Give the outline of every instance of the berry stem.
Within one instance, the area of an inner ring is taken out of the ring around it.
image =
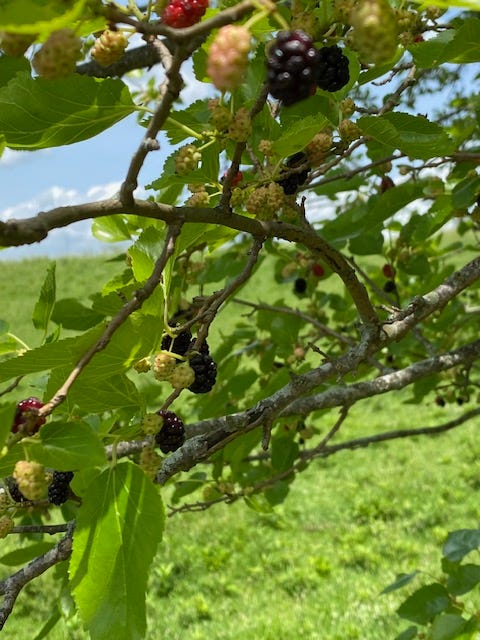
[[[133,0],[128,0],[128,7],[129,11],[133,13],[137,19],[143,22],[145,18],[144,14],[141,12],[137,6],[136,2]]]
[[[202,140],[203,138],[202,136],[186,125],[183,124],[178,121],[170,116],[165,120],[168,122],[179,128],[190,136],[191,136],[198,140]]]

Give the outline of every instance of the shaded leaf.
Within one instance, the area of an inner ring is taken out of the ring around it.
[[[453,640],[461,634],[467,625],[467,621],[459,615],[451,614],[445,614],[437,617],[433,622],[431,632],[431,640]]]
[[[461,529],[449,533],[443,549],[443,555],[449,560],[453,562],[460,562],[466,555],[480,546],[480,529]]]
[[[43,426],[39,432],[40,439],[24,440],[23,446],[28,452],[31,458],[47,466],[60,471],[72,471],[85,468],[103,465],[106,461],[105,452],[102,443],[90,426],[83,422],[51,422]]]
[[[44,541],[35,543],[23,548],[17,549],[7,553],[0,557],[0,563],[7,566],[13,566],[26,564],[38,556],[41,555],[55,546],[55,542],[42,542]]]
[[[51,316],[51,320],[56,323],[67,329],[81,331],[88,329],[96,325],[103,319],[103,315],[83,305],[76,298],[69,298],[60,300],[56,302]]]
[[[108,128],[134,111],[134,107],[128,87],[120,80],[109,78],[101,80],[76,74],[68,77],[56,80],[48,80],[41,78],[32,78],[29,73],[19,74],[0,90],[0,133],[5,136],[7,146],[16,149],[39,149],[71,144],[93,137]],[[17,108],[20,103],[23,109]]]
[[[47,270],[46,276],[41,288],[40,294],[33,311],[32,320],[36,329],[47,330],[50,319],[55,302],[56,294],[56,280],[55,273],[56,265],[54,262]]]
[[[97,477],[82,496],[83,503],[78,513],[73,549],[69,570],[73,595],[85,625],[96,640],[140,640],[145,638],[146,627],[145,594],[149,569],[162,536],[165,522],[163,503],[155,487],[136,464],[129,462],[122,462],[112,469],[107,470]]]
[[[466,565],[457,566],[451,571],[447,581],[447,588],[449,592],[455,595],[461,595],[470,591],[478,584],[480,583],[480,566],[473,564],[464,564]]]
[[[398,589],[402,588],[408,584],[417,576],[419,572],[417,570],[408,574],[402,573],[397,576],[394,582],[387,586],[380,594],[386,594],[394,591]]]
[[[420,588],[405,600],[397,610],[399,616],[412,622],[420,624],[428,624],[434,617],[448,608],[450,604],[450,599],[448,593],[444,587],[438,583],[434,583]]]

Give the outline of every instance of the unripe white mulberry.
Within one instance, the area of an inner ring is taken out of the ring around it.
[[[41,464],[36,462],[23,460],[16,463],[13,473],[13,476],[17,483],[20,491],[26,499],[32,501],[39,500],[45,497],[47,492],[47,481],[44,468]]]
[[[221,28],[212,43],[209,50],[207,66],[207,72],[216,88],[222,91],[232,90],[241,85],[245,78],[248,65],[248,56],[250,49],[250,33],[247,27],[229,24]]]
[[[113,31],[106,29],[99,38],[97,38],[91,50],[91,56],[101,65],[105,67],[109,66],[119,60],[122,56],[128,44],[128,40],[124,34],[118,31]]]
[[[20,57],[24,55],[27,50],[37,37],[35,35],[25,34],[19,34],[2,31],[0,34],[0,47],[6,55],[14,57]]]
[[[176,361],[175,357],[171,356],[166,353],[160,352],[155,358],[153,368],[155,378],[160,381],[167,380],[173,372],[176,365]]]
[[[14,523],[13,519],[8,516],[5,515],[0,517],[0,539],[4,538],[12,531],[14,524]]]
[[[177,365],[168,379],[171,385],[176,389],[183,389],[187,388],[191,386],[195,380],[195,373],[190,366],[188,362],[184,362],[184,363]]]
[[[33,67],[40,76],[50,79],[66,77],[72,74],[75,70],[76,63],[81,57],[82,40],[75,35],[73,30],[67,28],[53,32],[44,43],[34,56],[32,62]]]

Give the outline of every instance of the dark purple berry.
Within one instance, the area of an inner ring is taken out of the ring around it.
[[[308,176],[309,170],[307,167],[295,172],[287,171],[281,172],[289,174],[284,178],[277,181],[277,182],[282,188],[286,195],[293,195],[297,190],[299,186],[303,185],[306,181]],[[307,157],[303,152],[298,152],[287,159],[285,163],[289,170],[295,169],[299,169],[306,163]]]
[[[191,331],[187,330],[181,332],[174,338],[168,335],[163,337],[161,345],[161,349],[167,351],[183,356],[187,351],[190,345],[192,337]]]
[[[435,402],[437,406],[443,407],[447,404],[446,403],[445,399],[441,396],[437,396],[435,399]]]
[[[303,278],[300,277],[295,280],[294,285],[294,292],[298,294],[302,294],[305,293],[307,286],[307,281]]]
[[[6,486],[11,497],[15,502],[24,502],[28,500],[21,492],[16,481],[13,477],[6,477],[5,482]]]
[[[185,440],[185,429],[182,420],[173,412],[164,410],[160,410],[155,413],[163,418],[163,424],[161,429],[155,436],[155,440],[160,449],[164,453],[166,453],[175,451],[182,446]]]
[[[196,353],[190,358],[189,363],[195,374],[195,379],[192,385],[188,388],[192,393],[200,394],[209,392],[213,387],[216,381],[217,370],[217,366],[213,359],[210,355],[203,353]]]
[[[349,80],[349,61],[338,46],[321,47],[317,52],[317,59],[315,67],[315,81],[319,88],[331,92],[337,91],[346,85]]]
[[[52,481],[48,488],[48,499],[50,503],[58,506],[63,504],[68,500],[70,493],[70,483],[74,476],[73,472],[64,472],[54,471]]]
[[[201,344],[200,348],[195,348],[195,350],[199,351],[202,354],[208,355],[210,352],[209,346],[206,340]],[[195,343],[197,341],[193,338],[190,344],[190,350],[194,349]]]
[[[17,433],[22,425],[28,425],[26,430],[30,434],[35,434],[46,421],[46,418],[36,416],[36,411],[45,405],[40,399],[34,397],[30,397],[19,402],[17,405],[11,430],[13,433]]]
[[[282,101],[285,106],[290,106],[302,100],[307,98],[315,92],[316,84],[315,78],[318,54],[311,38],[301,30],[281,31],[268,50],[267,59],[267,79],[269,92],[273,97]]]
[[[394,281],[395,280],[387,280],[384,285],[383,288],[384,292],[387,293],[392,293],[396,291],[396,285]]]

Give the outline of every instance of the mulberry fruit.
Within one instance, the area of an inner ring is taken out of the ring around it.
[[[16,463],[13,473],[13,477],[16,482],[21,493],[28,500],[34,501],[44,498],[47,491],[47,485],[44,467],[39,463],[32,461],[21,460]]]
[[[270,46],[267,57],[267,78],[269,93],[275,98],[281,100],[285,106],[290,106],[308,97],[314,93],[316,88],[316,70],[318,58],[318,53],[310,36],[300,30],[293,31],[281,31],[274,42]]]
[[[7,32],[0,32],[0,47],[6,55],[14,57],[19,57],[23,56],[32,43],[36,40],[36,35],[24,34],[19,34]]]
[[[128,40],[124,34],[118,31],[112,31],[107,28],[95,42],[91,50],[91,56],[102,66],[107,67],[118,61],[122,56],[128,44]]]
[[[308,168],[294,172],[287,171],[287,177],[277,181],[284,191],[285,195],[293,195],[297,190],[299,186],[303,185],[306,181],[308,176],[309,170]],[[307,157],[304,152],[299,152],[288,158],[285,164],[290,169],[298,169],[307,162]]]
[[[397,46],[397,24],[395,14],[387,0],[361,0],[352,10],[350,17],[350,22],[353,28],[352,41],[353,47],[359,52],[361,60],[368,63],[381,64],[391,59],[395,53]]]
[[[166,453],[175,451],[182,446],[185,440],[185,430],[183,422],[174,412],[163,410],[155,412],[163,418],[163,424],[161,430],[155,435],[155,442],[163,453]]]
[[[66,77],[72,74],[75,70],[75,64],[81,57],[82,40],[75,35],[73,30],[67,28],[53,32],[44,43],[34,56],[32,62],[33,67],[38,74],[44,78],[53,79]]]
[[[161,347],[162,350],[171,352],[181,356],[184,356],[188,349],[192,338],[192,334],[189,330],[182,331],[173,338],[169,335],[165,335],[162,340]]]
[[[248,60],[248,56],[250,49],[250,33],[246,27],[229,24],[221,28],[216,36],[209,49],[207,67],[207,74],[212,80],[215,87],[221,91],[233,90],[241,85],[245,78],[247,72]]]
[[[13,433],[17,433],[20,429],[29,435],[34,435],[46,421],[45,417],[40,417],[36,414],[37,410],[44,406],[43,402],[39,399],[33,396],[19,402],[17,405],[11,430]]]
[[[184,175],[196,169],[201,159],[201,154],[193,144],[187,144],[179,149],[175,158],[175,170],[177,174]]]
[[[27,499],[22,493],[19,488],[17,481],[13,477],[9,477],[5,479],[5,483],[11,498],[15,502],[21,503],[27,501]]]
[[[13,519],[6,515],[0,517],[0,539],[2,539],[6,537],[12,530],[14,525],[14,523]]]
[[[155,378],[160,381],[167,380],[173,372],[175,368],[176,364],[176,359],[166,353],[161,352],[155,357],[154,362],[153,369]]]
[[[58,506],[63,504],[68,500],[70,493],[70,483],[74,476],[73,472],[64,472],[54,471],[52,481],[48,487],[48,499],[50,503]]]
[[[191,26],[197,23],[205,13],[208,6],[208,0],[173,0],[167,4],[161,15],[162,21],[165,25],[174,28],[183,28]]]
[[[331,92],[338,91],[348,83],[350,77],[349,72],[349,61],[338,46],[332,46],[328,47],[323,47],[317,50],[317,59],[315,67],[315,82],[319,88]]]
[[[191,384],[195,381],[195,374],[193,370],[187,362],[185,362],[177,365],[169,377],[168,380],[172,386],[176,389],[182,389],[189,388]]]
[[[217,368],[216,364],[211,356],[207,354],[198,353],[191,356],[189,363],[194,372],[195,376],[194,382],[187,388],[192,392],[198,394],[210,392],[216,382]]]
[[[299,294],[304,294],[307,288],[307,282],[304,278],[300,277],[296,279],[294,283],[294,293]]]

